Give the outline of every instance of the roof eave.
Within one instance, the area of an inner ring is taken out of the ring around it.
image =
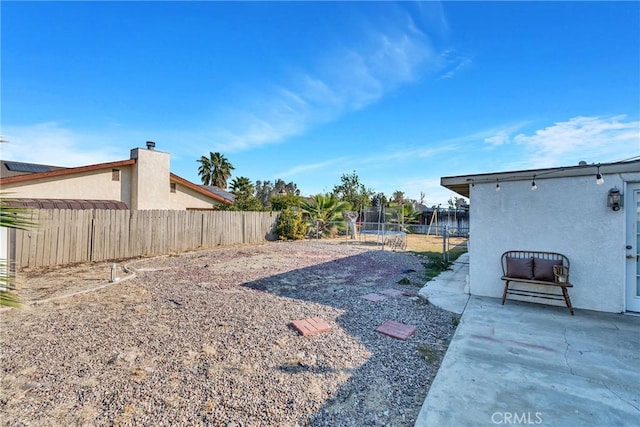
[[[537,179],[543,179],[587,176],[591,175],[595,176],[599,168],[600,173],[605,174],[632,172],[640,172],[640,159],[630,161],[582,165],[563,167],[501,172],[494,173],[476,174],[442,177],[440,184],[444,187],[461,195],[468,198],[470,197],[470,188],[471,184],[476,184],[492,182],[497,182],[531,180],[535,175]]]
[[[0,184],[6,184],[29,181],[76,174],[98,170],[127,166],[135,164],[135,160],[132,159],[118,161],[77,167],[66,168],[45,172],[33,173],[2,178],[0,178]]]

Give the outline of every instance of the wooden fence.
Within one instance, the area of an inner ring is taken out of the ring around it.
[[[265,242],[274,238],[278,214],[267,212],[149,210],[141,211],[116,210],[33,210],[33,218],[37,226],[30,230],[15,230],[15,237],[10,238],[15,242],[15,268],[50,266],[92,261],[103,261],[175,253],[224,245]]]

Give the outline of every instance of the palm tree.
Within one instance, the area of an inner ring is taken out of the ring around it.
[[[216,186],[222,189],[226,189],[227,185],[227,181],[231,175],[231,171],[236,168],[227,160],[225,156],[218,152],[210,152],[209,157],[203,156],[197,161],[200,165],[198,172],[204,185],[211,185]]]
[[[234,194],[240,194],[253,195],[255,189],[252,183],[249,178],[242,176],[233,179],[231,183],[231,192]]]
[[[341,212],[351,210],[351,203],[344,201],[339,201],[333,192],[332,194],[320,194],[312,196],[310,200],[302,202],[301,207],[302,211],[308,214],[310,220],[309,227],[311,229],[317,228],[317,233],[327,236],[332,236],[339,230],[345,230],[345,221]]]
[[[210,185],[211,182],[212,168],[210,160],[206,156],[202,156],[197,162],[201,164],[198,169],[198,173],[201,178],[203,185]]]
[[[13,206],[9,204],[7,199],[0,196],[0,227],[18,229],[28,229],[35,225],[30,218],[30,211],[25,208]],[[0,259],[0,305],[5,306],[12,306],[16,307],[20,305],[19,299],[18,295],[14,292],[14,284],[12,279],[9,274],[9,265],[6,259]]]
[[[261,202],[254,196],[255,188],[251,181],[246,177],[242,176],[233,179],[231,183],[231,192],[234,196],[235,200],[232,210],[255,211],[260,211],[264,208]]]

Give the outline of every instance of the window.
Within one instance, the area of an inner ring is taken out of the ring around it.
[[[176,183],[170,183],[170,192],[172,193],[176,193]]]
[[[120,170],[118,169],[112,169],[112,181],[120,181]]]

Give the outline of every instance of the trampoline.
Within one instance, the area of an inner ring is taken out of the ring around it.
[[[362,230],[361,229],[360,234],[376,235],[385,236],[402,236],[406,235],[406,232],[402,231],[386,230]]]
[[[376,243],[383,245],[383,249],[386,244],[393,249],[406,249],[406,233],[404,230],[404,224],[401,206],[397,207],[391,207],[373,206],[362,210],[360,214],[360,222],[358,222],[358,232],[361,240],[367,241],[369,237],[375,236]]]

